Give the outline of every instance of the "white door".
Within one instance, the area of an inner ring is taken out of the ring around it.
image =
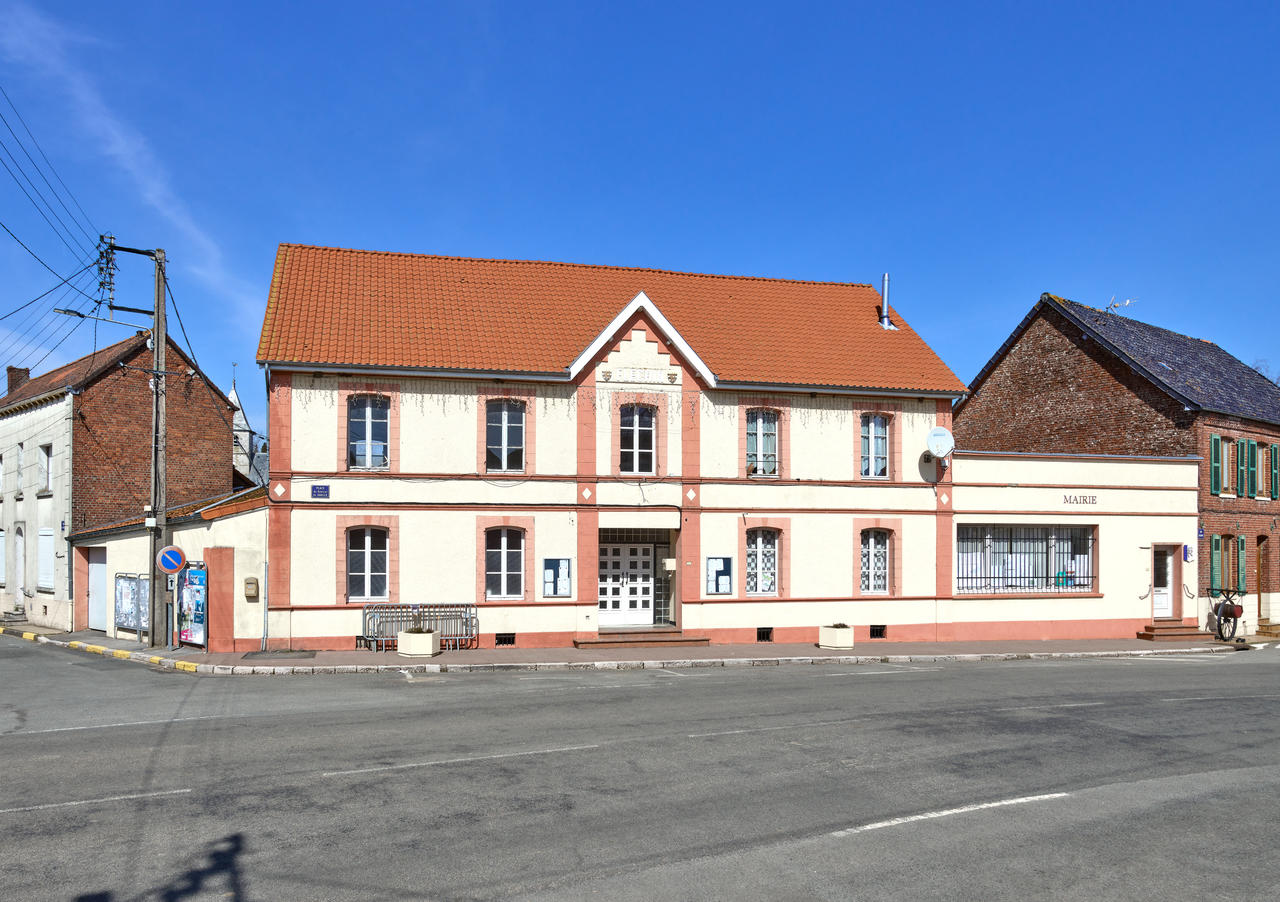
[[[1153,574],[1153,618],[1173,617],[1172,604],[1172,596],[1170,587],[1171,561],[1171,552],[1166,549],[1158,549],[1154,551]]]
[[[654,569],[654,550],[651,544],[600,545],[599,568],[599,627],[653,625]]]
[[[107,595],[106,548],[89,548],[88,571],[88,625],[90,629],[106,631],[107,627],[107,614],[108,610]]]
[[[15,600],[25,608],[26,604],[25,581],[25,567],[26,563],[24,529],[19,525],[15,530],[15,559],[14,563],[15,579]]]

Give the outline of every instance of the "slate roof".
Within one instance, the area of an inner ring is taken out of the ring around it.
[[[683,273],[660,270],[545,262],[479,259],[353,250],[284,244],[279,247],[257,358],[265,364],[471,371],[567,377],[569,366],[642,290],[721,382],[961,393],[966,387],[891,307],[890,316],[897,330],[883,330],[878,323],[880,296],[870,285]]]
[[[1280,425],[1280,388],[1257,371],[1212,342],[1192,337],[1046,293],[973,382],[976,389],[1039,311],[1052,308],[1145,378],[1190,409],[1215,412]]]

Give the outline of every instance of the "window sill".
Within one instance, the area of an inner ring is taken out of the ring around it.
[[[487,469],[484,471],[485,475],[506,476],[522,476],[526,475],[526,471],[524,469],[516,470],[497,470]]]
[[[53,494],[51,489],[45,489],[37,492],[36,497],[39,498],[47,498],[52,497]]]
[[[521,602],[525,601],[525,597],[522,595],[510,596],[498,596],[486,595],[484,600],[487,602]]]
[[[47,595],[52,595],[55,593],[55,589],[52,587],[48,587],[38,586],[36,589],[37,593]]]
[[[747,479],[754,479],[775,480],[780,478],[780,474],[765,474],[747,473]]]
[[[23,500],[24,496],[22,492],[17,492],[14,497],[15,501],[19,501]]]
[[[862,475],[858,479],[869,481],[891,481],[891,477],[887,475],[880,476]]]
[[[387,466],[368,467],[348,466],[348,472],[371,473],[390,472],[390,468],[388,464]]]

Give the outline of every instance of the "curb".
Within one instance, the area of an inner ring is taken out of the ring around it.
[[[1219,654],[1250,650],[1250,646],[1208,646],[1188,648],[1146,648],[1120,651],[1042,652],[1021,652],[954,654],[808,656],[753,658],[715,658],[656,660],[553,662],[506,662],[435,664],[346,664],[297,666],[205,664],[96,645],[77,640],[63,641],[29,631],[0,627],[0,633],[40,643],[185,673],[225,676],[285,676],[365,674],[372,673],[492,673],[526,671],[642,670],[795,665],[833,665],[952,663],[984,663],[1019,660],[1078,659],[1190,654]]]

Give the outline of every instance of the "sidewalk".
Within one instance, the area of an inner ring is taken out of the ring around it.
[[[1136,639],[943,642],[891,642],[880,640],[863,642],[852,651],[822,649],[810,644],[764,644],[714,645],[695,649],[681,648],[548,649],[498,648],[446,651],[430,659],[404,659],[394,652],[361,650],[331,651],[206,653],[196,649],[150,649],[132,640],[107,638],[95,631],[68,633],[23,624],[0,628],[1,634],[137,663],[195,673],[227,675],[294,675],[395,672],[457,673],[520,670],[607,670],[803,664],[849,665],[879,663],[919,663],[1202,653],[1223,653],[1250,649],[1248,644],[1212,642],[1156,643]]]

